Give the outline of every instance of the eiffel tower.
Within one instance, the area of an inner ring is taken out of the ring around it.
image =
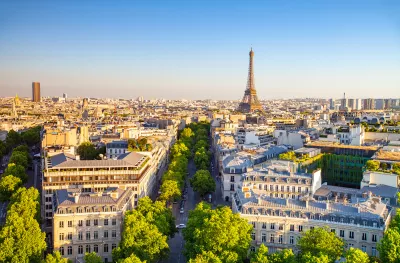
[[[263,111],[262,107],[258,99],[257,94],[255,87],[253,68],[253,61],[254,53],[252,49],[251,49],[249,53],[249,66],[248,75],[247,86],[241,103],[239,104],[238,111],[245,113],[251,113],[257,111]]]

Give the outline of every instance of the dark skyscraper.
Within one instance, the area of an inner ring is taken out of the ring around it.
[[[254,53],[251,48],[251,50],[249,53],[250,58],[249,62],[249,66],[248,75],[247,85],[244,96],[241,103],[240,104],[238,110],[241,112],[246,113],[250,113],[256,111],[262,111],[262,107],[258,99],[255,87],[253,68],[253,61]]]
[[[40,82],[32,82],[32,101],[35,102],[39,102],[41,101],[40,92]]]

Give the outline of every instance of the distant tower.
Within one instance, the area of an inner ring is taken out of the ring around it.
[[[17,113],[15,100],[13,100],[12,103],[12,108],[11,117],[16,119],[17,117],[18,119],[18,115]]]
[[[41,101],[40,90],[40,82],[32,82],[32,101],[35,102],[39,102]]]
[[[17,94],[16,95],[14,99],[15,105],[16,106],[20,106],[21,103],[19,98]]]
[[[253,61],[254,53],[251,48],[251,50],[249,53],[249,66],[248,75],[247,86],[242,101],[239,106],[238,110],[241,112],[246,113],[250,113],[256,111],[262,111],[262,107],[258,99],[255,87],[254,77],[253,66]]]

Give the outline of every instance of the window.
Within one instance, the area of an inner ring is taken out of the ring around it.
[[[294,225],[290,225],[290,231],[293,232],[294,230]]]
[[[84,246],[80,245],[78,247],[78,254],[83,254],[83,247]]]
[[[70,255],[72,255],[72,246],[68,246],[67,250],[67,254]]]
[[[81,226],[79,227],[83,226],[83,220],[79,220],[78,222],[78,226]]]
[[[376,256],[376,247],[372,247],[371,250],[372,253],[371,254],[372,256]]]
[[[262,240],[260,241],[265,242],[266,242],[266,233],[262,233]]]
[[[279,235],[278,242],[280,244],[284,243],[283,242],[283,235]]]
[[[64,228],[64,221],[60,221],[59,224],[59,228]]]
[[[279,225],[278,229],[281,230],[283,230],[283,224],[279,224]]]
[[[86,253],[90,253],[91,252],[90,249],[91,251],[90,245],[86,245]]]
[[[344,237],[345,235],[345,234],[344,230],[340,230],[340,237]]]
[[[262,224],[262,229],[266,229],[267,227],[267,225],[264,221]]]
[[[377,242],[377,236],[378,235],[374,234],[372,236],[372,242]]]
[[[354,232],[353,231],[349,231],[349,238],[354,239]]]
[[[86,240],[90,240],[90,231],[86,231]]]
[[[234,188],[234,184],[231,184],[230,187],[230,191],[235,191]]]
[[[112,244],[112,250],[116,248],[116,244]]]
[[[299,225],[298,227],[298,231],[301,232],[303,232],[303,225]]]
[[[235,182],[235,176],[231,176],[230,178],[230,182]]]
[[[93,234],[94,238],[94,239],[98,239],[98,231],[94,231],[94,236]]]
[[[61,240],[59,241],[64,240],[64,233],[60,233],[59,236],[59,240]]]
[[[104,219],[104,226],[108,226],[108,219]]]
[[[350,223],[353,224],[354,224],[354,219],[350,219]]]
[[[251,236],[252,240],[255,240],[255,233],[253,233],[255,232],[251,233]]]
[[[298,191],[300,194],[301,191],[301,187],[298,187]]]
[[[270,225],[270,229],[273,230],[275,229],[275,223],[271,223]]]
[[[93,225],[96,226],[98,226],[98,219],[94,219]]]
[[[364,245],[362,245],[361,250],[364,252],[366,252],[366,246]]]
[[[59,250],[60,253],[63,257],[64,253],[64,247],[60,247]]]
[[[112,220],[112,225],[116,225],[116,219],[114,217]]]
[[[354,244],[350,243],[348,243],[348,247],[351,248],[349,247],[354,247]]]
[[[362,233],[362,240],[365,241],[367,240],[367,233]],[[365,251],[364,250],[364,252],[365,252]]]
[[[96,253],[98,253],[98,246],[96,243],[93,248],[93,251]]]
[[[337,231],[335,229],[331,229],[331,232],[335,233]]]
[[[72,221],[68,221],[68,227],[72,227]]]
[[[108,239],[108,231],[106,231],[108,230],[104,231],[104,239]]]
[[[363,225],[366,226],[367,226],[367,221],[363,221]]]
[[[116,238],[116,230],[112,230],[112,238]]]
[[[314,226],[310,226],[310,230],[313,230],[314,228]]]
[[[86,226],[90,226],[90,220],[86,220]]]
[[[290,244],[294,244],[294,236],[290,236],[289,241]]]
[[[67,236],[67,240],[72,240],[72,232],[68,232]]]
[[[254,246],[251,246],[250,250],[252,251],[250,252],[255,252],[256,250]]]
[[[78,233],[78,240],[83,240],[83,232],[81,231],[79,232]]]
[[[373,227],[377,227],[377,222],[373,222]]]
[[[108,244],[104,244],[103,251],[104,253],[108,253]]]
[[[274,243],[275,238],[274,234],[271,234],[270,237],[270,243]]]

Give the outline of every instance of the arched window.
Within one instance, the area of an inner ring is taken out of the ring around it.
[[[86,253],[91,253],[91,249],[90,245],[86,245]]]
[[[60,247],[59,250],[60,253],[63,257],[64,253],[64,247]]]

